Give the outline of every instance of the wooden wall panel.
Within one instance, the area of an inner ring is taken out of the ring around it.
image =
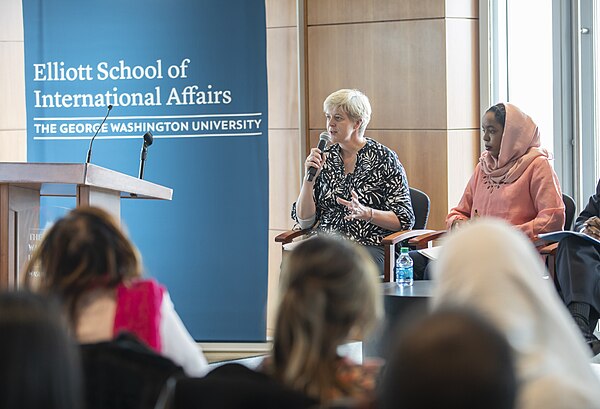
[[[323,126],[322,101],[332,92],[341,88],[359,88],[371,99],[373,114],[369,127],[373,129],[446,129],[446,112],[445,29],[444,20],[420,20],[412,21],[308,27],[308,77],[309,125],[312,130]]]
[[[446,178],[448,171],[446,143],[448,133],[444,130],[380,130],[368,128],[365,135],[383,144],[396,152],[407,174],[409,185],[424,191],[431,198],[431,210],[428,224],[429,228],[438,229],[444,228],[444,221],[447,214],[448,200],[448,188]],[[319,131],[311,131],[311,146],[315,146],[318,141]]]
[[[296,0],[265,0],[266,16],[266,24],[267,28],[296,26],[297,22],[296,14]]]
[[[21,0],[2,0],[0,3],[0,41],[18,41],[22,42],[24,39],[23,29],[22,2]]]
[[[278,303],[279,287],[280,269],[282,257],[282,248],[281,243],[275,243],[275,236],[279,234],[283,231],[273,230],[269,230],[269,244],[268,283],[267,309],[266,313],[267,329],[267,337],[272,337],[274,331],[277,308]]]
[[[0,162],[25,162],[27,158],[27,151],[26,146],[27,142],[25,130],[0,130]]]
[[[429,228],[443,228],[448,209],[458,201],[479,157],[479,129],[477,0],[306,0],[306,57],[307,83],[301,85],[307,90],[307,124],[297,122],[299,108],[297,68],[301,63],[296,57],[295,0],[266,0],[267,9],[268,39],[270,146],[270,215],[268,331],[272,333],[281,259],[281,247],[272,242],[275,235],[290,226],[289,207],[298,194],[300,183],[301,152],[304,136],[299,135],[299,125],[308,125],[309,131],[308,145],[315,146],[320,132],[326,127],[321,105],[326,96],[339,88],[359,88],[370,98],[374,113],[366,134],[396,151],[407,172],[410,185],[424,190],[432,200]]]
[[[478,0],[445,0],[446,4],[445,9],[445,16],[449,18],[468,18],[477,19],[479,15],[479,5]]]
[[[307,0],[307,17],[308,25],[314,25],[382,21],[436,18],[440,18],[444,16],[445,5],[443,0],[319,0]],[[460,0],[447,0],[451,2]]]
[[[459,129],[472,128],[479,129],[480,120],[478,107],[479,107],[479,63],[478,21],[465,19],[446,19],[446,57],[447,85],[448,129]]]
[[[478,129],[475,130],[450,130],[448,133],[448,157],[447,162],[448,210],[457,205],[463,193],[467,183],[473,173],[480,154],[480,133]]]
[[[275,28],[267,30],[267,60],[268,82],[269,128],[282,129],[298,128],[298,69],[297,46],[297,36],[295,28]]]
[[[444,228],[444,222],[447,212],[448,189],[445,177],[447,164],[444,159],[446,155],[446,131],[427,130],[423,131],[387,131],[373,130],[366,133],[373,138],[396,152],[407,173],[409,185],[424,191],[430,197],[431,203],[430,215],[427,228],[438,229]]]
[[[0,91],[0,130],[14,130],[26,128],[25,102],[24,54],[23,42],[0,42]]]
[[[269,130],[269,160],[270,172],[269,189],[270,229],[287,230],[293,228],[293,223],[290,217],[290,211],[292,203],[297,199],[300,188],[300,153],[301,139],[298,130]]]
[[[24,43],[22,9],[22,0],[1,0],[0,5],[0,132],[0,161],[26,161],[26,130],[24,60]]]
[[[290,208],[298,195],[300,187],[300,151],[304,143],[304,138],[299,135],[299,70],[297,36],[296,0],[266,0],[268,93],[269,115],[269,193],[268,292],[266,316],[267,322],[267,336],[272,336],[277,305],[281,257],[281,244],[274,241],[275,236],[292,227],[293,223],[290,217]]]

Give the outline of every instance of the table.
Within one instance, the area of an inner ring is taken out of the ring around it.
[[[366,357],[372,356],[385,357],[388,343],[393,340],[397,332],[411,323],[413,319],[422,317],[427,313],[428,299],[431,297],[433,285],[431,280],[414,281],[413,286],[407,287],[402,287],[394,283],[381,283],[384,297],[384,304],[385,318],[384,322],[376,332],[373,339],[365,341],[363,347],[363,356]]]

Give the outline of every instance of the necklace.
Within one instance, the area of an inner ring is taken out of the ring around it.
[[[354,172],[355,167],[357,160],[357,154],[355,154],[349,159],[343,159],[344,167],[345,174],[349,174]]]

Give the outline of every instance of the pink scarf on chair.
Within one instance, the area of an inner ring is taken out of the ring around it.
[[[502,184],[510,184],[517,180],[524,172],[534,159],[540,156],[551,157],[545,148],[540,148],[540,134],[537,126],[529,116],[524,113],[517,107],[509,103],[504,103],[506,114],[505,124],[498,158],[495,158],[486,151],[481,156],[479,160],[483,173],[493,185],[498,186]]]
[[[141,340],[157,352],[161,352],[162,347],[160,334],[161,310],[164,288],[154,280],[141,280],[126,284],[120,284],[117,288],[116,298],[117,302],[113,331],[115,336],[122,331],[127,331],[133,333]]]

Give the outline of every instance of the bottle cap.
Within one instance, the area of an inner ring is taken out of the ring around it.
[[[409,252],[409,248],[407,247],[401,247],[401,253],[407,253]]]

